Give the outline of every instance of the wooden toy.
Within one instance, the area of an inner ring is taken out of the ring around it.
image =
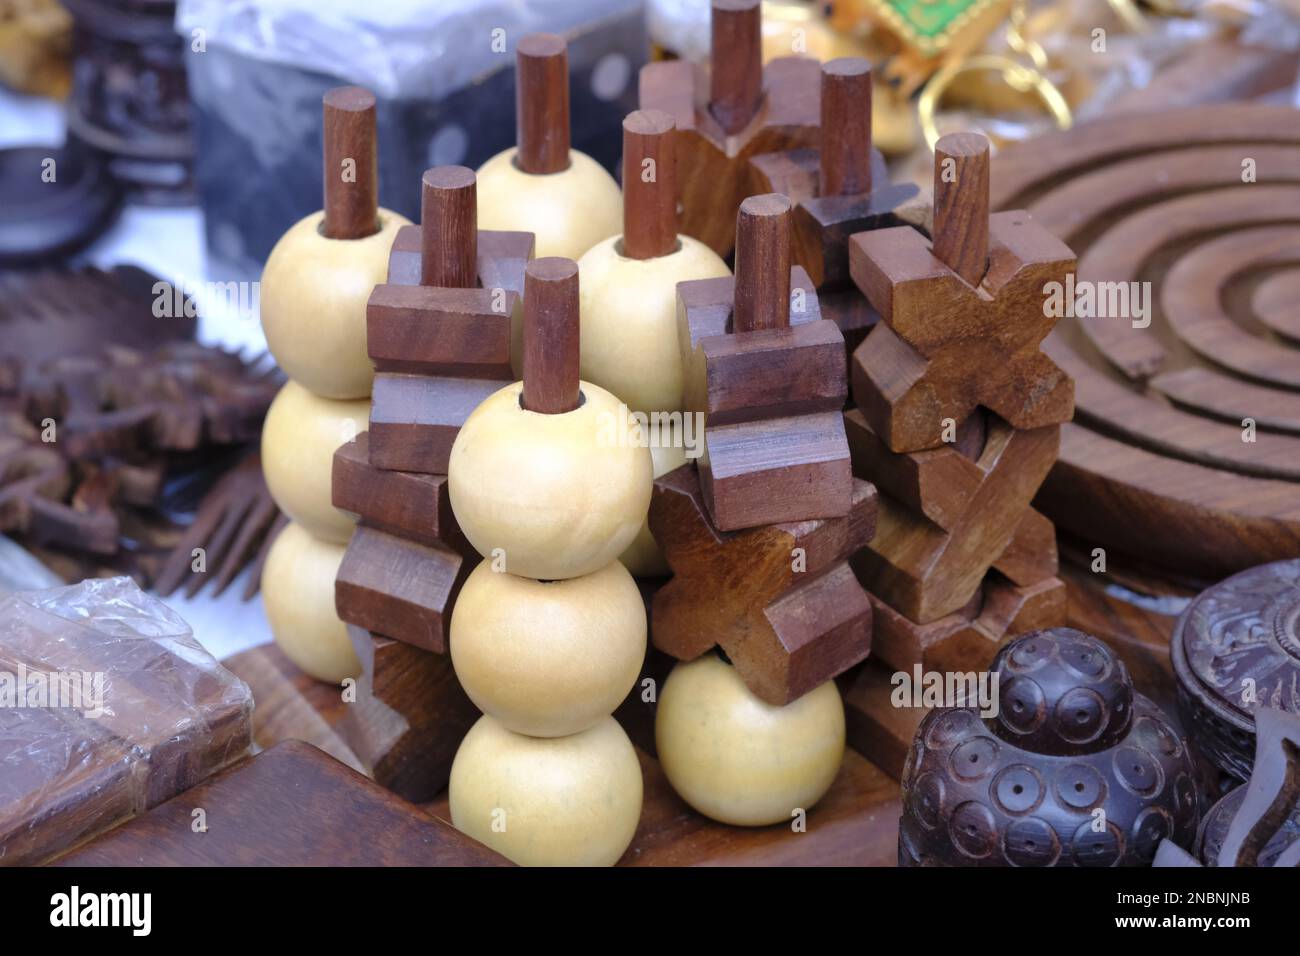
[[[515,377],[512,371],[512,342],[516,351],[524,263],[532,256],[533,242],[530,234],[478,231],[475,173],[452,165],[426,170],[422,183],[422,221],[420,227],[404,227],[393,247],[387,283],[375,286],[367,305],[367,348],[376,369],[370,424],[369,456],[373,465],[390,470],[445,474],[451,446],[463,420],[485,398]]]
[[[529,262],[525,301],[524,380],[495,393],[469,415],[452,448],[448,477],[451,503],[465,536],[480,554],[504,562],[504,571],[541,580],[556,580],[588,574],[616,559],[636,537],[649,505],[652,465],[649,450],[638,442],[614,440],[614,433],[628,434],[618,399],[598,386],[578,381],[577,266],[572,261],[550,258]],[[566,325],[569,307],[573,307],[573,322]]]
[[[1106,549],[1112,573],[1125,561],[1205,585],[1249,568],[1300,554],[1300,489],[1295,472],[1300,414],[1293,392],[1294,340],[1272,334],[1281,311],[1274,296],[1294,275],[1276,230],[1295,230],[1297,202],[1294,171],[1300,144],[1300,113],[1290,108],[1236,102],[1101,119],[1000,152],[992,174],[992,208],[1021,207],[1080,253],[1076,287],[1128,294],[1100,310],[1072,309],[1044,349],[1077,383],[1077,421],[1063,430],[1061,460],[1039,496],[1039,508],[1065,530]],[[1257,269],[1267,262],[1273,277],[1256,292]],[[1204,336],[1215,335],[1214,357],[1204,355]]]
[[[1300,756],[1300,719],[1295,714],[1263,706],[1256,711],[1258,726],[1254,764],[1248,781],[1216,802],[1206,815],[1196,839],[1195,854],[1189,853],[1170,840],[1162,841],[1154,861],[1154,866],[1291,867],[1300,866]]]
[[[978,407],[987,408],[1018,429],[1034,429],[1070,420],[1073,409],[1072,379],[1036,348],[1058,320],[1046,306],[1051,282],[1064,288],[1066,275],[1074,271],[1075,258],[1068,248],[1021,211],[988,215],[988,142],[977,134],[950,134],[936,145],[934,231],[933,242],[908,226],[857,234],[849,241],[852,278],[882,317],[853,356],[851,372],[854,400],[873,430],[897,453],[939,447],[946,422],[961,423]]]
[[[480,714],[462,690],[449,657],[349,626],[348,633],[362,668],[355,690],[355,700],[348,704],[337,730],[373,780],[405,799],[420,803],[432,799],[445,788],[458,743]]]
[[[619,561],[637,578],[661,578],[669,575],[670,569],[650,528],[648,518],[630,545],[619,557]],[[652,476],[656,480],[687,463],[686,447],[657,442],[652,439],[650,449],[652,460]]]
[[[736,237],[731,227],[739,206],[750,193],[748,162],[754,155],[816,146],[819,139],[819,88],[817,61],[795,56],[778,58],[763,66],[761,52],[761,16],[759,0],[714,0],[711,9],[711,63],[707,70],[686,61],[655,62],[642,68],[639,83],[640,109],[660,110],[672,116],[677,127],[676,149],[682,232],[703,242],[724,258],[732,251]]]
[[[724,291],[723,279],[682,283],[678,289],[679,340],[685,353],[685,407],[706,414],[704,450],[699,462],[701,485],[713,523],[724,532],[774,523],[845,516],[852,502],[851,472],[841,413],[847,391],[842,336],[833,322],[822,319],[794,322],[791,313],[807,309],[807,298],[800,289],[792,298],[789,235],[791,202],[780,194],[746,198],[737,214],[736,273],[729,326],[714,334],[703,334],[727,308],[715,297]]]
[[[1102,641],[1070,628],[1055,628],[1023,635],[1000,650],[991,671],[998,676],[996,714],[987,716],[980,708],[991,701],[936,708],[921,721],[904,770],[899,866],[1149,866],[1162,839],[1188,841],[1194,837],[1199,819],[1197,786],[1188,745],[1158,708],[1134,689],[1125,666]]]
[[[1291,714],[1300,713],[1296,689],[1300,684],[1300,560],[1276,562],[1240,573],[1204,591],[1190,603],[1179,618],[1169,647],[1178,684],[1178,706],[1185,725],[1194,736],[1197,752],[1221,772],[1242,781],[1250,778],[1255,751],[1255,714],[1262,708],[1275,708]]]
[[[774,192],[786,195],[796,204],[792,216],[792,255],[795,262],[806,269],[820,293],[851,285],[847,239],[857,233],[901,224],[893,212],[920,192],[914,183],[889,184],[883,156],[871,146],[872,78],[868,61],[850,56],[820,65],[820,147],[754,155],[750,160],[752,194]]]
[[[756,698],[729,664],[713,653],[676,666],[663,687],[656,718],[656,745],[663,771],[676,792],[697,811],[720,822],[741,826],[761,826],[794,820],[818,803],[835,779],[844,756],[845,738],[844,709],[834,683],[828,680],[795,701],[778,707]]]
[[[577,733],[614,711],[634,686],[646,653],[646,618],[641,596],[631,575],[617,560],[588,575],[558,581],[544,582],[492,570],[491,562],[484,561],[471,573],[456,601],[452,622],[450,648],[454,670],[470,700],[509,731],[535,737],[557,737]]]
[[[378,166],[376,153],[375,96],[357,86],[333,89],[324,96],[324,209],[300,220],[278,241],[267,260],[261,280],[260,302],[261,320],[271,352],[289,377],[310,391],[327,399],[362,399],[370,394],[373,370],[366,352],[365,304],[372,288],[384,278],[391,246],[399,228],[410,223],[404,217],[378,206]]]
[[[504,866],[510,864],[499,855],[388,792],[309,744],[291,739],[242,762],[59,860],[61,866],[422,866]],[[213,823],[201,833],[193,828],[192,813],[202,807]]]
[[[872,615],[869,600],[849,567],[849,556],[865,546],[875,532],[876,492],[867,482],[855,482],[853,505],[847,517],[786,523],[729,533],[720,531],[710,522],[698,476],[686,465],[656,481],[649,521],[674,575],[653,597],[651,636],[655,646],[679,660],[691,661],[720,645],[751,692],[774,706],[789,703],[862,660],[871,648]]]
[[[581,286],[581,376],[620,397],[634,412],[675,411],[681,409],[683,385],[676,322],[676,286],[679,282],[723,277],[731,274],[720,257],[700,241],[677,232],[675,130],[672,118],[661,111],[647,110],[631,113],[623,123],[623,234],[607,238],[589,249],[580,260]]]
[[[268,411],[263,428],[261,454],[267,485],[277,505],[307,532],[327,542],[346,544],[353,530],[353,518],[332,504],[331,478],[333,457],[336,449],[366,429],[369,407],[365,400],[344,401],[322,398],[296,382],[290,380],[281,390]]]
[[[586,154],[570,148],[569,86],[567,46],[563,37],[541,33],[524,36],[517,45],[516,73],[517,146],[490,159],[477,170],[480,183],[477,220],[484,229],[528,232],[536,235],[538,257],[564,257],[576,259],[601,240],[622,231],[622,204],[617,185],[609,174]]]
[[[345,546],[316,537],[296,522],[291,521],[277,536],[268,553],[262,572],[263,601],[268,621],[277,644],[298,667],[316,679],[336,684],[360,673],[360,666],[347,635],[346,626],[336,613],[334,602],[334,581],[345,554]]]

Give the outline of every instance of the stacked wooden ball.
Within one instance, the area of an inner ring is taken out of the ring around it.
[[[611,417],[620,415],[618,398],[601,387],[579,380],[577,264],[567,258],[547,257],[529,263],[525,285],[523,381],[499,390],[472,413],[460,430],[452,450],[448,474],[452,508],[466,537],[485,558],[468,578],[451,615],[451,656],[460,682],[484,715],[464,738],[452,767],[448,793],[455,826],[518,863],[536,865],[613,865],[625,851],[636,830],[642,803],[642,781],[637,752],[611,713],[627,695],[639,675],[646,648],[646,615],[636,582],[617,559],[639,532],[649,503],[652,465],[649,451],[639,443],[603,441]]]
[[[332,90],[324,98],[324,209],[300,220],[279,241],[269,256],[261,282],[261,313],[268,346],[290,379],[272,404],[265,421],[262,443],[263,468],[272,497],[291,521],[273,544],[263,569],[262,589],[266,610],[276,641],[292,661],[316,679],[338,682],[359,672],[359,665],[342,623],[334,612],[333,583],[353,527],[352,518],[331,504],[331,467],[335,449],[365,428],[373,371],[366,350],[365,309],[372,287],[384,278],[390,246],[405,218],[377,206],[377,170],[374,96],[365,90],[351,87]]]

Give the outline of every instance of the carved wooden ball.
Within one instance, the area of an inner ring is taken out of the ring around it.
[[[385,282],[391,246],[398,230],[410,221],[394,212],[379,209],[380,231],[363,239],[329,239],[319,231],[325,215],[319,211],[300,220],[279,239],[266,261],[260,284],[260,315],[269,349],[289,377],[319,396],[336,399],[360,399],[370,395],[374,371],[367,353],[366,303],[375,285]]]
[[[676,283],[731,275],[723,260],[709,247],[690,237],[678,236],[679,249],[665,256],[642,260],[628,258],[621,254],[622,236],[613,236],[592,247],[580,260],[581,376],[613,392],[633,410],[644,412],[676,410],[682,408],[683,390],[682,360],[678,345]]]
[[[620,557],[620,561],[634,576],[651,578],[668,576],[670,569],[649,527],[648,517],[632,542]],[[679,446],[661,446],[656,444],[650,447],[653,469],[653,475],[656,479],[686,463],[686,448]]]
[[[281,510],[315,537],[341,544],[348,543],[356,518],[332,505],[332,473],[334,452],[343,444],[367,429],[370,403],[366,400],[343,401],[320,398],[291,380],[279,392],[269,408],[264,422],[261,444],[263,470],[270,493]]]
[[[758,826],[791,821],[798,810],[809,810],[828,790],[840,769],[845,745],[845,712],[837,687],[829,680],[786,706],[774,706],[759,699],[742,683],[733,666],[711,653],[690,662],[676,665],[661,691],[656,714],[656,746],[663,771],[676,792],[697,811],[720,822],[744,826]]]
[[[281,531],[268,552],[262,573],[261,590],[266,614],[276,643],[293,663],[315,679],[337,684],[345,678],[359,676],[361,668],[343,622],[336,615],[334,599],[335,579],[345,551],[344,546],[315,538],[297,523],[290,522]]]
[[[1028,633],[1003,647],[989,671],[998,678],[997,715],[985,717],[974,707],[937,708],[921,721],[905,765],[899,843],[899,865],[1002,866],[1088,866],[1149,865],[1162,838],[1190,846],[1200,820],[1193,764],[1187,745],[1157,706],[1135,691],[1123,662],[1103,642],[1069,627]]]
[[[576,150],[570,150],[570,166],[561,172],[544,175],[526,174],[515,165],[516,148],[511,148],[489,159],[477,170],[478,228],[485,230],[532,232],[536,237],[535,257],[563,257],[577,260],[598,241],[622,232],[622,196],[617,184],[607,171],[588,156]]]
[[[543,580],[567,579],[591,573],[615,560],[633,540],[646,519],[652,490],[652,461],[649,449],[614,433],[623,420],[618,399],[600,387],[581,382],[582,404],[567,414],[541,414],[521,406],[522,383],[514,383],[486,398],[466,420],[451,449],[448,472],[449,498],[459,526],[475,549],[487,558],[504,557],[506,572]]]
[[[550,738],[530,737],[510,732],[491,716],[483,715],[462,740],[450,771],[449,800],[452,820],[457,829],[523,866],[610,866],[617,862],[633,839],[640,817],[643,791],[640,763],[627,735],[612,717],[603,717],[595,726],[574,735]]]
[[[490,561],[483,561],[471,572],[457,598],[450,626],[450,654],[460,684],[476,706],[513,732],[541,737],[563,736],[587,729],[615,710],[634,685],[645,657],[647,628],[645,607],[634,579],[617,560],[590,574],[560,581],[544,582],[492,570]]]

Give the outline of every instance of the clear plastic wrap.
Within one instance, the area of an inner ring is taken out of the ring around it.
[[[141,591],[130,578],[118,577],[41,591],[18,592],[0,601],[0,865],[40,863],[183,791],[247,753],[251,744],[252,695],[248,687],[203,650],[179,615]]]

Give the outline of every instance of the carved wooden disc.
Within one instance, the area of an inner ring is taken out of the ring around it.
[[[1254,710],[1262,705],[1300,715],[1300,559],[1265,565],[1240,573],[1208,589],[1192,601],[1178,621],[1170,644],[1174,669],[1179,682],[1179,701],[1185,722],[1200,751],[1219,768],[1245,781],[1254,762],[1255,740]]]

